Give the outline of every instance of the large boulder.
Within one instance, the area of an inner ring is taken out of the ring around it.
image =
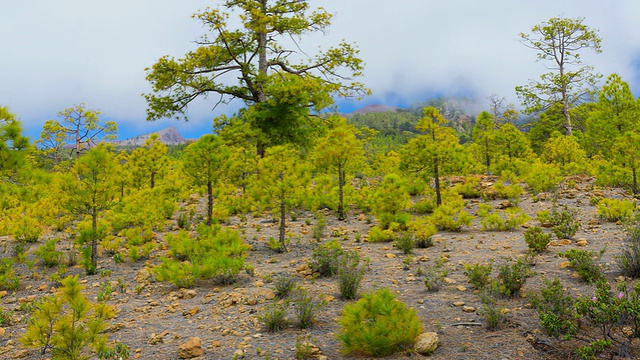
[[[185,343],[179,346],[178,351],[178,359],[189,359],[203,356],[203,351],[201,342],[200,338],[196,337],[192,337]]]
[[[423,355],[430,355],[436,350],[439,340],[437,333],[433,332],[426,332],[419,335],[416,341],[414,348],[415,352],[419,353]]]

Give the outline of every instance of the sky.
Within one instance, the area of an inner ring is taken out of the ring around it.
[[[528,33],[533,26],[554,17],[585,18],[584,24],[598,30],[602,40],[602,54],[584,51],[581,60],[605,76],[616,72],[629,84],[636,97],[640,92],[640,0],[543,0],[529,1],[507,0],[309,0],[311,7],[322,7],[334,16],[329,32],[301,38],[301,47],[309,54],[336,45],[343,40],[357,45],[365,65],[364,76],[359,80],[372,90],[372,95],[360,101],[337,101],[338,111],[349,112],[369,104],[409,106],[439,95],[463,95],[477,100],[481,107],[489,108],[488,96],[495,94],[520,107],[514,87],[526,84],[546,71],[544,63],[536,62],[536,53],[518,42],[520,32]],[[27,135],[36,140],[45,121],[58,118],[57,112],[81,103],[101,111],[103,120],[114,120],[120,125],[119,138],[123,139],[173,125],[186,137],[197,137],[212,130],[212,118],[221,114],[232,115],[244,104],[238,101],[212,109],[216,101],[215,97],[190,106],[188,123],[168,119],[146,122],[146,103],[141,94],[150,92],[145,70],[166,54],[178,58],[197,47],[195,43],[207,30],[190,16],[201,9],[222,5],[222,0],[22,0],[3,2],[0,11],[0,106],[6,106],[21,119]]]

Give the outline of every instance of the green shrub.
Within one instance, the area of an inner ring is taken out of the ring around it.
[[[415,310],[406,307],[404,303],[395,299],[395,295],[387,289],[379,289],[376,293],[365,293],[362,298],[356,302],[345,305],[341,312],[341,316],[338,321],[340,328],[337,337],[341,343],[343,354],[361,354],[367,356],[387,356],[399,351],[411,349],[417,336],[422,332],[422,326]]]
[[[315,240],[319,240],[323,238],[326,225],[326,218],[323,213],[318,212],[315,214],[316,222],[316,223],[313,228],[312,235]]]
[[[493,189],[495,190],[497,198],[503,199],[507,199],[514,204],[518,205],[520,197],[524,191],[523,187],[519,185],[515,184],[510,185],[506,185],[501,181],[500,181],[493,185]]]
[[[400,250],[405,254],[410,254],[415,246],[415,240],[412,233],[405,231],[398,233],[395,240],[394,246]]]
[[[20,242],[35,243],[39,238],[42,233],[42,229],[38,220],[30,216],[21,216],[17,219],[14,219],[11,228],[12,235],[15,241]]]
[[[562,179],[560,169],[556,166],[552,164],[546,164],[538,162],[535,162],[528,167],[527,172],[524,176],[524,181],[528,186],[530,191],[533,195],[537,195],[542,192],[554,192]]]
[[[303,329],[310,328],[317,317],[317,311],[327,304],[324,300],[315,298],[309,294],[304,288],[297,288],[293,297],[293,307],[297,321],[297,327]]]
[[[543,251],[547,248],[551,238],[551,234],[545,234],[541,227],[535,226],[527,229],[524,233],[525,242],[530,250],[536,253],[539,253]]]
[[[288,305],[288,301],[272,303],[265,308],[261,315],[258,316],[258,320],[262,323],[266,330],[270,332],[275,332],[279,331],[284,328],[287,324],[286,316],[287,312],[286,308]]]
[[[433,246],[432,237],[437,231],[436,226],[427,219],[423,218],[419,218],[412,221],[408,224],[408,229],[413,235],[415,242],[415,247],[422,248],[427,248]]]
[[[167,281],[179,287],[192,287],[197,279],[207,279],[212,278],[220,283],[232,283],[239,271],[243,269],[246,254],[248,247],[241,239],[237,231],[223,228],[218,225],[209,227],[205,225],[201,225],[197,228],[198,238],[191,241],[193,246],[183,246],[184,234],[175,238],[173,244],[181,244],[174,252],[171,248],[169,254],[176,254],[176,257],[163,257],[160,264],[152,269],[158,281]]]
[[[548,336],[558,337],[564,335],[572,336],[578,329],[577,322],[578,319],[575,313],[574,306],[574,299],[566,295],[563,287],[558,278],[554,278],[554,281],[545,280],[545,286],[540,288],[540,293],[532,293],[527,296],[537,311],[540,320],[540,324]]]
[[[596,205],[599,217],[606,220],[614,222],[621,221],[628,219],[632,216],[635,208],[635,203],[631,201],[627,200],[620,200],[614,199],[604,198],[599,201],[600,202]]]
[[[278,299],[283,299],[289,296],[289,295],[294,288],[297,281],[296,277],[292,276],[288,274],[284,274],[277,277],[273,282],[275,290],[275,294]]]
[[[499,308],[496,299],[488,294],[484,293],[481,298],[483,304],[480,312],[484,317],[485,324],[487,329],[491,331],[497,330],[504,317],[502,310],[502,308]]]
[[[473,220],[473,216],[464,210],[464,201],[460,200],[461,201],[454,201],[448,204],[443,204],[436,208],[431,216],[432,221],[439,230],[460,231],[463,226],[469,226]]]
[[[118,351],[107,344],[108,337],[106,333],[107,321],[115,316],[115,310],[104,303],[91,303],[82,292],[84,288],[79,282],[77,276],[73,277],[69,276],[62,281],[62,286],[53,297],[45,297],[30,318],[26,332],[20,339],[23,345],[39,349],[42,354],[51,349],[51,357],[55,359],[81,359],[86,358],[87,351],[91,349],[96,353],[103,356],[111,355],[114,360],[128,354],[128,347],[124,345],[117,346]]]
[[[63,257],[63,252],[56,250],[58,239],[51,239],[36,249],[34,253],[41,261],[44,267],[50,268],[58,265],[61,261]]]
[[[521,260],[520,259],[514,263],[507,263],[499,268],[496,281],[492,285],[492,289],[497,291],[508,297],[514,298],[518,296],[522,287],[526,284],[526,279],[534,274],[530,267]]]
[[[310,268],[320,276],[323,277],[330,277],[336,274],[339,261],[344,252],[339,242],[335,239],[334,239],[316,247],[313,252],[312,257],[309,263]]]
[[[467,176],[464,183],[455,185],[452,190],[461,195],[463,199],[476,199],[481,197],[482,193],[479,186],[480,177],[476,176]]]
[[[573,209],[566,209],[559,212],[554,210],[550,215],[550,220],[553,225],[552,230],[559,240],[564,238],[571,239],[575,234],[579,228],[580,224],[576,216],[576,211]]]
[[[0,260],[0,290],[7,290],[11,291],[15,290],[19,287],[20,281],[20,277],[16,275],[13,266],[13,259],[4,258]]]
[[[501,212],[497,211],[493,212],[491,210],[491,205],[487,204],[480,204],[480,209],[478,214],[481,218],[481,222],[483,230],[498,231],[506,231],[511,230],[518,226],[523,224],[528,220],[528,216],[518,208],[509,208]]]
[[[604,275],[595,261],[601,258],[605,251],[605,247],[598,252],[583,250],[573,249],[563,252],[558,252],[558,256],[565,257],[569,262],[571,268],[575,270],[583,281],[592,284],[600,280],[604,279]]]
[[[621,254],[615,257],[618,266],[624,275],[633,278],[640,278],[640,224],[637,217],[627,226],[627,232],[628,234],[626,243],[623,247]]]
[[[391,230],[384,230],[377,226],[374,226],[369,230],[368,235],[368,242],[392,242],[395,238],[395,233]]]
[[[362,279],[364,275],[366,265],[360,265],[360,257],[357,251],[347,251],[341,257],[338,268],[338,281],[339,291],[342,298],[348,300],[355,299]]]
[[[424,283],[427,291],[435,292],[439,290],[442,282],[449,272],[448,268],[444,268],[444,264],[441,262],[437,262],[434,266],[425,268],[421,271],[424,275]]]
[[[492,269],[492,264],[491,261],[488,265],[484,265],[479,263],[473,264],[464,264],[464,274],[468,277],[469,281],[472,285],[478,289],[484,289],[489,282]]]

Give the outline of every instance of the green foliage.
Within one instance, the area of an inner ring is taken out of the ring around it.
[[[632,216],[634,211],[636,207],[634,201],[613,199],[607,198],[603,198],[596,205],[599,217],[613,222],[626,220]]]
[[[280,302],[272,303],[265,308],[262,313],[258,316],[258,320],[262,323],[266,330],[270,332],[276,332],[281,330],[288,324],[286,319],[288,302],[284,301],[285,302]]]
[[[36,243],[42,233],[42,229],[39,222],[36,218],[29,216],[25,216],[21,214],[21,216],[13,220],[11,227],[11,232],[13,237],[15,241],[20,242]]]
[[[622,357],[632,357],[630,345],[640,331],[640,285],[636,284],[631,290],[626,283],[619,283],[614,293],[609,284],[603,280],[596,282],[595,296],[590,298],[585,296],[578,298],[575,305],[576,313],[581,316],[584,324],[599,330],[594,341],[590,343],[591,347],[595,347],[594,351],[589,351],[588,346],[577,349],[577,353],[592,357],[598,353],[610,349],[612,355],[617,354]]]
[[[583,281],[592,284],[605,278],[599,266],[594,262],[601,258],[605,251],[605,247],[598,252],[583,250],[573,249],[563,252],[558,252],[558,256],[565,257],[569,262],[571,268],[575,270]]]
[[[13,268],[13,260],[11,259],[4,258],[0,260],[0,290],[7,290],[11,291],[15,290],[19,287],[20,281],[20,277],[16,275],[16,274]]]
[[[559,240],[565,238],[570,239],[574,236],[578,229],[580,225],[579,221],[576,217],[576,213],[575,209],[570,209],[566,208],[559,212],[555,210],[550,214],[550,221],[553,225],[552,230]]]
[[[56,246],[58,242],[58,239],[51,239],[36,249],[34,253],[41,261],[44,267],[50,268],[58,265],[63,257],[63,252],[56,250]]]
[[[513,298],[519,296],[521,288],[525,285],[527,278],[532,276],[534,273],[527,264],[520,259],[514,263],[507,263],[499,267],[496,281],[492,283],[492,289],[497,291],[508,297]]]
[[[340,259],[344,252],[339,242],[335,239],[318,246],[314,249],[309,265],[311,269],[322,277],[331,277],[337,272]]]
[[[492,207],[488,204],[480,204],[478,214],[481,218],[482,230],[499,231],[506,231],[514,229],[514,228],[523,224],[528,220],[528,216],[521,209],[513,207],[509,208],[501,212],[497,211],[491,212]]]
[[[640,216],[636,215],[627,227],[627,237],[626,242],[622,249],[621,254],[615,257],[618,266],[624,275],[633,278],[640,278]]]
[[[342,256],[337,270],[339,291],[342,298],[346,300],[351,300],[356,298],[360,284],[364,275],[366,265],[360,264],[361,260],[358,252],[354,251],[347,251]]]
[[[407,231],[404,231],[399,233],[396,237],[394,242],[394,246],[399,249],[405,254],[410,254],[416,245],[415,239],[412,233]]]
[[[504,316],[501,308],[498,307],[496,299],[485,293],[481,296],[482,304],[483,302],[481,313],[483,315],[487,330],[492,331],[497,330],[498,327],[503,320]]]
[[[476,199],[482,197],[482,192],[479,186],[480,180],[481,178],[478,176],[467,176],[462,184],[458,184],[453,187],[453,191],[461,195],[463,199]]]
[[[546,164],[538,162],[533,162],[528,168],[526,173],[524,175],[524,180],[528,187],[530,192],[534,195],[544,192],[554,192],[562,179],[559,168],[552,164]]]
[[[433,246],[432,236],[436,234],[437,230],[435,225],[431,223],[428,219],[422,218],[417,218],[409,223],[408,226],[409,232],[412,233],[415,243],[415,247],[420,248],[427,248]]]
[[[540,253],[547,248],[551,238],[551,234],[545,234],[542,229],[542,228],[538,226],[534,226],[527,229],[524,233],[524,238],[527,245],[530,250],[536,253]]]
[[[546,67],[552,71],[540,75],[540,80],[530,80],[529,84],[516,87],[516,91],[524,106],[527,113],[535,113],[556,106],[563,109],[564,126],[568,135],[572,135],[573,124],[568,110],[573,107],[583,99],[585,95],[593,93],[596,84],[600,76],[593,73],[593,66],[581,66],[581,50],[592,50],[597,53],[601,53],[601,40],[596,31],[584,24],[584,18],[561,18],[555,17],[532,27],[530,34],[521,33],[520,37],[523,44],[537,52],[537,59],[546,63]]]
[[[91,348],[95,353],[106,354],[111,346],[107,345],[108,337],[105,332],[107,325],[107,321],[115,316],[114,309],[104,303],[91,303],[82,292],[84,288],[79,282],[77,277],[70,276],[62,280],[62,286],[53,297],[45,297],[30,318],[26,333],[19,339],[25,346],[39,348],[42,354],[51,349],[52,358],[71,359],[85,359],[87,351]]]
[[[376,189],[372,199],[372,211],[378,218],[390,215],[392,219],[397,214],[409,207],[410,201],[409,193],[406,188],[406,180],[398,175],[393,173],[385,176],[382,182]]]
[[[527,296],[537,311],[540,320],[540,324],[545,331],[547,335],[554,337],[564,336],[565,338],[569,338],[577,332],[578,328],[578,317],[575,311],[574,306],[575,300],[571,297],[565,294],[563,287],[558,278],[554,278],[553,281],[545,280],[545,286],[541,287],[539,293],[532,293]]]
[[[357,302],[348,304],[342,309],[339,321],[340,329],[337,336],[341,343],[343,354],[359,354],[378,357],[390,355],[399,351],[411,349],[416,338],[422,330],[422,326],[415,310],[406,307],[404,303],[395,299],[394,294],[387,289],[381,289],[374,293],[367,293]]]
[[[424,275],[424,283],[427,291],[434,292],[439,291],[442,282],[449,272],[449,269],[445,268],[443,262],[436,262],[434,265],[421,271]]]
[[[211,227],[202,225],[197,228],[198,237],[191,240],[186,232],[181,230],[176,237],[166,236],[170,247],[170,257],[163,257],[160,264],[154,267],[153,271],[158,281],[167,281],[179,287],[192,287],[197,279],[204,279],[213,278],[217,281],[224,283],[233,282],[235,277],[244,266],[244,262],[248,246],[242,241],[237,231],[216,225]]]
[[[395,239],[395,235],[393,231],[388,229],[384,230],[377,226],[374,226],[369,230],[368,235],[368,242],[390,242]]]
[[[464,273],[468,278],[470,283],[475,287],[480,290],[484,289],[488,283],[489,283],[493,265],[491,262],[486,265],[480,263],[472,264],[464,264]]]
[[[317,317],[317,311],[327,304],[323,299],[318,299],[311,295],[303,288],[297,288],[292,299],[294,312],[297,322],[297,327],[303,329],[310,328]]]
[[[465,202],[461,200],[452,201],[442,205],[435,209],[431,216],[431,220],[439,230],[460,231],[463,226],[469,226],[473,220],[473,216],[464,209]]]
[[[278,299],[283,299],[289,296],[289,295],[294,288],[297,282],[297,280],[295,277],[288,274],[284,274],[277,277],[273,282],[275,290],[275,294]]]
[[[313,228],[312,232],[312,236],[315,240],[319,240],[323,237],[325,228],[326,226],[326,218],[323,213],[318,212],[315,214],[316,222],[316,223]]]

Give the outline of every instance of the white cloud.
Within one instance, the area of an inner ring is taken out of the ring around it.
[[[518,34],[552,17],[585,17],[588,25],[599,30],[603,40],[603,53],[597,56],[585,53],[584,61],[594,65],[601,74],[619,73],[635,90],[640,91],[638,69],[640,54],[640,22],[636,21],[640,10],[640,2],[633,0],[608,1],[604,0],[527,1],[493,0],[480,2],[469,0],[446,1],[424,0],[310,0],[312,6],[321,6],[335,15],[330,31],[325,35],[303,39],[301,46],[311,54],[317,48],[336,44],[343,39],[357,44],[366,66],[363,82],[373,90],[372,100],[407,104],[423,100],[427,93],[469,94],[483,100],[492,93],[507,97],[510,102],[519,103],[513,89],[545,71],[543,64],[535,62],[535,53],[518,43]],[[219,3],[214,1],[182,0],[89,1],[83,0],[30,0],[7,2],[0,13],[0,33],[3,50],[0,59],[0,105],[7,105],[20,116],[28,129],[36,135],[44,120],[55,117],[58,111],[84,101],[88,107],[101,109],[107,118],[117,120],[122,127],[137,131],[153,130],[169,124],[177,125],[181,131],[209,131],[213,117],[222,112],[231,113],[241,104],[211,112],[215,99],[197,104],[190,111],[193,121],[187,124],[164,121],[155,124],[145,122],[145,101],[139,94],[150,91],[143,71],[165,53],[178,57],[194,48],[193,40],[202,35],[203,27],[190,16],[199,9]]]

